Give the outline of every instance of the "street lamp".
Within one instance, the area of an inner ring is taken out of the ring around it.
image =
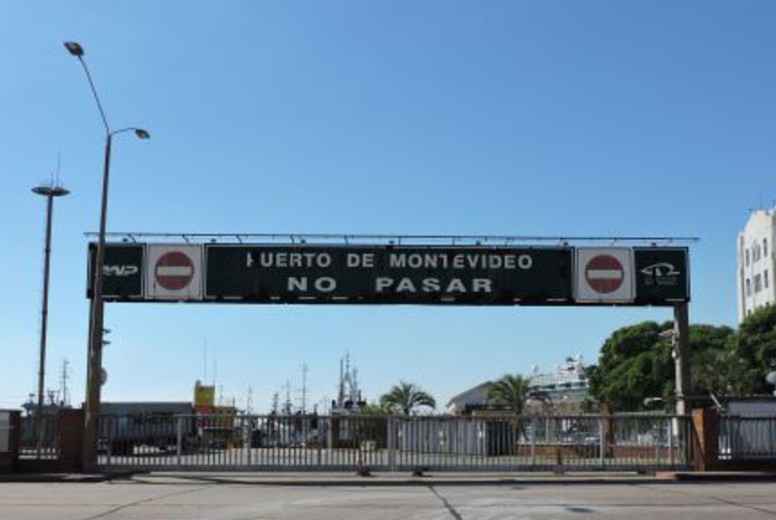
[[[676,414],[684,416],[687,412],[687,404],[686,399],[690,384],[689,364],[687,363],[686,332],[686,310],[680,309],[675,309],[675,315],[681,319],[676,319],[674,323],[674,328],[665,330],[658,333],[658,338],[669,340],[672,348],[672,356],[675,366],[675,384]],[[680,321],[683,317],[684,321]]]
[[[53,201],[55,197],[65,196],[70,192],[52,181],[49,185],[44,184],[32,189],[33,193],[46,197],[47,201],[46,232],[45,237],[43,290],[41,316],[38,386],[36,421],[38,429],[38,455],[40,457],[43,435],[44,384],[47,335],[48,302],[50,266]]]
[[[776,396],[776,371],[771,370],[765,377],[766,382],[771,385],[775,386],[774,390],[773,395]]]
[[[104,302],[102,293],[107,211],[111,149],[113,136],[125,132],[134,132],[139,139],[150,139],[150,134],[145,129],[130,127],[112,131],[88,68],[83,58],[85,52],[79,43],[70,41],[63,44],[70,54],[78,59],[82,66],[87,78],[104,126],[106,139],[105,150],[99,231],[92,275],[92,300],[90,310],[90,320],[87,371],[87,386],[84,417],[83,456],[83,471],[91,471],[95,470],[97,459],[97,423],[100,407],[102,340],[104,316]]]

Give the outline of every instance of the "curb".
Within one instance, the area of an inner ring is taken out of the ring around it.
[[[111,479],[110,475],[100,474],[88,474],[70,473],[66,474],[38,473],[13,473],[9,474],[0,474],[0,483],[94,483],[107,481]]]
[[[213,484],[309,487],[309,486],[330,487],[462,486],[601,485],[626,485],[734,482],[776,482],[776,472],[710,472],[704,473],[682,472],[658,472],[653,475],[633,474],[584,475],[524,474],[515,475],[429,474],[420,476],[384,474],[373,474],[368,476],[348,474],[217,473],[134,472],[125,471],[105,474],[51,473],[22,473],[0,474],[0,483],[97,483],[115,481],[126,481],[140,484],[157,485]]]
[[[655,474],[655,479],[661,481],[692,482],[771,482],[776,481],[776,473],[768,472],[700,472],[696,473],[690,472],[659,472]]]

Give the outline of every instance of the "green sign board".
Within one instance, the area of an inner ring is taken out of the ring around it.
[[[105,299],[130,300],[142,299],[145,291],[143,287],[145,244],[106,244],[104,257],[103,272],[103,295]],[[89,263],[87,283],[87,296],[92,297],[92,288],[96,244],[92,243],[89,247]]]
[[[572,248],[409,247],[393,246],[350,247],[324,246],[271,246],[209,245],[205,248],[206,265],[205,300],[238,300],[260,302],[354,303],[446,303],[503,305],[570,302],[572,298]]]
[[[687,260],[688,253],[686,248],[634,248],[634,271],[637,303],[659,305],[669,302],[685,301],[689,300],[689,264]]]

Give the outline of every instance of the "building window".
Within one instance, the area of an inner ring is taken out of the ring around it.
[[[750,258],[749,249],[746,249],[745,252],[745,265],[748,266],[749,266],[750,262]]]
[[[750,280],[748,277],[745,281],[746,291],[746,296],[751,296],[751,287]]]
[[[769,286],[769,283],[768,270],[766,269],[763,273],[763,281],[764,287],[766,290]]]
[[[754,276],[754,290],[755,294],[760,292],[762,289],[762,279],[760,274],[758,274]]]
[[[768,243],[767,238],[764,238],[763,241],[763,256],[767,258],[768,254]]]

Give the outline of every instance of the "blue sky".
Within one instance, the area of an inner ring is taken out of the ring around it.
[[[262,232],[444,234],[698,236],[692,248],[692,322],[736,325],[735,239],[751,208],[773,205],[776,158],[776,4],[768,1],[506,1],[152,2],[3,2],[0,6],[0,43],[5,50],[0,85],[0,171],[5,182],[0,196],[5,247],[0,259],[3,286],[0,379],[0,407],[17,407],[36,386],[45,204],[29,190],[52,175],[61,156],[60,178],[73,194],[56,202],[46,387],[58,388],[62,360],[70,360],[72,401],[83,401],[88,308],[84,295],[86,232],[97,229],[104,134],[81,67],[61,46],[66,39],[81,42],[112,127],[141,126],[151,131],[150,142],[119,136],[114,147],[108,227],[113,231],[245,233]],[[617,327],[647,319],[671,319],[668,309],[616,309],[243,306],[109,305],[105,324],[114,331],[103,359],[109,375],[103,399],[191,399],[194,380],[215,375],[224,397],[244,406],[251,387],[254,411],[264,412],[286,382],[299,389],[303,363],[308,364],[309,403],[334,397],[340,358],[347,349],[359,370],[366,399],[373,400],[401,379],[418,383],[443,403],[461,390],[507,373],[551,368],[566,356],[581,353],[592,363],[604,339]]]

